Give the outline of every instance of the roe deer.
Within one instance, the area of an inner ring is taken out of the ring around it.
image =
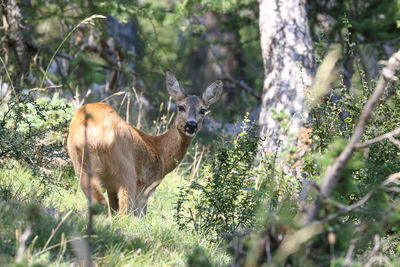
[[[167,132],[159,136],[151,136],[131,126],[120,117],[112,107],[105,103],[96,103],[84,105],[77,110],[71,121],[67,145],[68,152],[84,193],[88,198],[88,165],[86,148],[88,146],[91,171],[91,195],[94,203],[98,203],[107,206],[105,198],[101,191],[100,184],[106,189],[111,209],[123,213],[133,210],[135,215],[140,216],[146,213],[147,202],[150,195],[160,183],[165,176],[170,172],[182,161],[191,142],[195,135],[200,129],[208,106],[218,101],[222,93],[222,82],[218,80],[211,84],[204,92],[201,97],[186,94],[174,75],[167,71],[166,76],[166,86],[169,93],[176,102],[177,106],[177,114],[173,124]],[[85,136],[85,124],[86,126],[86,139]]]

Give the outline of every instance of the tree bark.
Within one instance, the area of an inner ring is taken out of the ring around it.
[[[24,39],[24,26],[22,21],[23,19],[21,12],[15,0],[8,0],[3,3],[3,14],[7,21],[7,33],[5,41],[7,47],[12,48],[15,54],[16,62],[16,72],[13,83],[14,83],[14,88],[18,91],[20,91],[23,80],[29,69],[30,61],[30,56],[27,45]]]
[[[262,145],[262,154],[276,151],[278,146],[282,147],[287,139],[287,135],[296,135],[301,127],[308,117],[308,109],[304,100],[304,93],[311,85],[312,79],[315,69],[312,44],[306,11],[306,0],[259,0],[260,15],[259,18],[259,24],[261,39],[261,45],[265,74],[261,110],[259,119],[260,131],[261,136],[267,136]],[[281,122],[273,118],[273,113],[285,112],[290,122],[287,133],[282,129]]]

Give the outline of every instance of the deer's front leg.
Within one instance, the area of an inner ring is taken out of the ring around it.
[[[133,207],[135,203],[135,198],[136,188],[130,188],[123,186],[121,186],[118,191],[117,195],[118,195],[119,206],[119,210],[120,214],[126,214],[133,209]]]
[[[135,216],[141,217],[145,215],[147,212],[147,208],[148,196],[146,196],[143,194],[139,194],[137,198],[136,199],[135,206],[135,210],[134,212]]]
[[[134,212],[135,216],[141,217],[145,215],[147,211],[147,205],[148,197],[144,194],[145,192],[145,188],[146,188],[144,184],[139,184],[139,186],[137,187],[135,203],[135,208]]]
[[[145,215],[147,211],[147,206],[148,200],[150,196],[155,190],[160,183],[161,179],[154,182],[149,186],[142,184],[137,187],[137,191],[135,205],[135,215],[139,217],[141,217]]]

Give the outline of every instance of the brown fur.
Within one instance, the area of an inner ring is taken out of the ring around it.
[[[188,112],[179,112],[171,128],[161,136],[151,136],[133,127],[124,121],[111,106],[105,103],[88,104],[79,108],[74,115],[70,125],[67,148],[76,173],[80,180],[80,185],[84,193],[88,196],[88,174],[87,151],[84,151],[85,145],[85,122],[87,118],[87,146],[89,150],[91,170],[92,196],[94,202],[107,206],[105,198],[101,191],[101,185],[107,190],[111,210],[123,213],[133,210],[136,216],[146,213],[146,207],[149,196],[161,182],[165,175],[172,171],[182,160],[194,136],[187,136],[184,128],[190,113],[192,120],[194,115],[200,129],[203,118],[199,111],[218,100],[222,91],[222,83],[218,81],[211,85],[201,97],[193,96],[186,96],[179,84],[168,84],[168,79],[175,79],[171,73],[167,73],[167,88],[171,95],[177,100],[177,104],[185,106]]]

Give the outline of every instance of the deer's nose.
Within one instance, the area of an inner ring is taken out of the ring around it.
[[[196,121],[190,120],[192,121],[187,121],[185,126],[185,130],[190,133],[195,133],[193,132],[197,131],[198,125]]]

